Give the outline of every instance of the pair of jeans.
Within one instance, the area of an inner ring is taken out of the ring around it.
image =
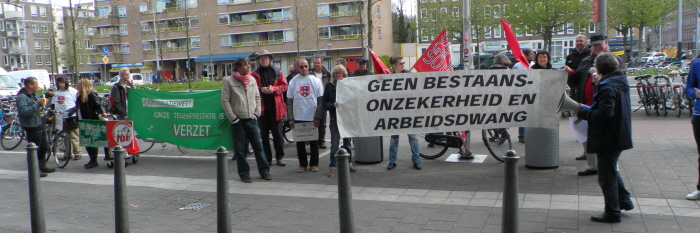
[[[518,130],[518,138],[520,139],[524,139],[525,137],[525,127],[519,127]]]
[[[339,148],[339,144],[340,136],[338,126],[336,120],[330,120],[331,141],[330,162],[329,168],[333,169],[337,168],[337,160],[335,156]],[[343,138],[343,145],[345,150],[350,154],[348,161],[350,165],[352,162],[351,138]]]
[[[409,137],[409,142],[412,154],[412,162],[415,163],[420,163],[420,156],[419,158],[420,153],[418,139],[416,134],[410,134],[406,135]],[[389,157],[389,163],[396,163],[399,143],[399,135],[392,135],[391,138],[390,142]]]
[[[274,114],[262,115],[258,120],[258,124],[260,129],[261,134],[261,138],[263,149],[265,153],[268,164],[272,163],[272,153],[269,140],[270,134],[272,132],[273,144],[275,151],[275,156],[276,160],[282,160],[284,156],[284,152],[283,143],[284,142],[282,130],[282,121],[277,121]]]
[[[603,193],[605,205],[605,212],[612,215],[620,217],[621,213],[619,203],[631,203],[630,194],[625,188],[624,183],[619,174],[617,163],[618,163],[619,157],[622,151],[616,150],[614,151],[600,151],[597,153],[598,171],[598,181]]]
[[[316,166],[317,168],[319,164],[319,143],[319,140],[309,141],[310,149],[310,157],[308,161],[305,147],[307,142],[303,141],[299,142],[296,142],[297,154],[299,162],[299,167],[305,167],[303,168]],[[295,124],[299,123],[303,123],[307,121],[295,121]]]
[[[253,149],[259,173],[262,176],[269,174],[270,169],[264,154],[260,137],[260,132],[256,120],[252,119],[241,119],[239,122],[231,125],[232,134],[239,177],[241,178],[250,177],[249,173],[250,169],[248,162],[246,161],[247,153],[245,150],[247,141],[250,142]]]
[[[46,168],[46,155],[50,147],[48,140],[45,134],[45,129],[25,129],[27,141],[35,143],[38,148],[38,154],[37,154],[39,166],[41,168]]]
[[[700,190],[700,116],[693,115],[691,119],[691,122],[693,130],[695,140],[697,149],[698,149],[698,156],[699,154],[698,161],[698,179],[699,179],[697,184],[696,187],[697,190]]]

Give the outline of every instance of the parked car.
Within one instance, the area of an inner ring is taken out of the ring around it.
[[[143,76],[139,73],[131,73],[130,76],[130,81],[135,85],[142,85],[146,84],[144,82]],[[106,86],[112,86],[119,81],[119,76],[115,76],[104,85]]]
[[[51,79],[50,79],[48,71],[44,69],[33,69],[31,70],[24,70],[9,72],[9,76],[10,74],[14,79],[15,83],[21,83],[23,79],[30,77],[34,77],[38,79],[40,89],[48,89],[52,87]]]
[[[4,97],[15,96],[19,91],[21,89],[19,85],[7,71],[2,68],[0,68],[0,97]]]
[[[665,61],[665,60],[667,56],[665,53],[661,52],[648,52],[650,53],[646,53],[642,54],[642,56],[640,60],[643,63],[651,62],[652,63],[657,63]]]

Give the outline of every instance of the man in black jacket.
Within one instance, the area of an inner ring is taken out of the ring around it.
[[[353,72],[353,76],[359,76],[372,75],[375,73],[373,73],[367,69],[368,61],[368,60],[364,58],[360,58],[357,63],[357,69]]]
[[[590,220],[598,222],[621,222],[621,210],[630,210],[634,208],[633,203],[630,198],[630,194],[625,188],[624,183],[618,172],[617,164],[621,151],[633,148],[631,132],[631,112],[629,84],[623,71],[619,71],[618,67],[621,63],[616,55],[606,52],[597,56],[595,60],[595,67],[601,78],[593,80],[596,87],[594,98],[591,106],[582,105],[577,114],[578,118],[589,121],[588,134],[589,138],[586,150],[597,154],[598,166],[598,180],[604,196],[605,204],[605,212],[598,216],[592,216]]]
[[[575,44],[575,48],[566,58],[565,65],[569,67],[569,68],[576,71],[579,65],[582,60],[590,55],[590,50],[587,44],[587,39],[585,35],[580,34],[576,37]]]

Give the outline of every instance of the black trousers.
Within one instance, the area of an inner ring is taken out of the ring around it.
[[[270,144],[269,139],[271,133],[273,140],[273,144],[275,151],[275,156],[276,160],[282,160],[284,156],[284,142],[282,128],[282,121],[276,121],[274,114],[262,115],[258,120],[258,124],[260,131],[262,144],[263,148],[268,164],[272,162],[272,153]]]
[[[47,137],[46,138],[44,129],[33,129],[29,130],[25,129],[25,130],[27,137],[27,141],[35,143],[39,148],[38,149],[38,154],[39,166],[41,167],[45,167],[46,158],[46,154],[48,151],[50,147]]]

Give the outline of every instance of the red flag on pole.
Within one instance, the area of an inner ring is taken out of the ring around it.
[[[372,48],[367,47],[370,53],[373,64],[375,70],[375,74],[390,74],[391,72],[371,49]]]
[[[523,55],[520,48],[520,45],[511,28],[507,22],[503,19],[500,19],[502,24],[503,30],[505,33],[506,38],[508,45],[517,61],[518,61],[522,64],[529,69],[529,64],[527,60]]]
[[[453,71],[452,59],[450,49],[450,43],[446,34],[446,30],[444,28],[427,49],[421,56],[414,65],[412,69],[416,69],[419,72],[442,71]]]

